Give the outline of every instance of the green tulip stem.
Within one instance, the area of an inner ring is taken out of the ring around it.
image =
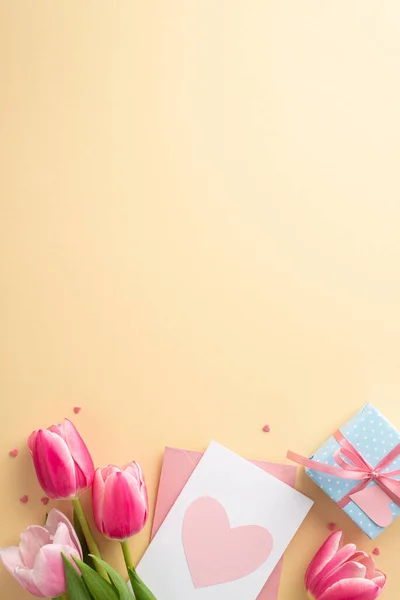
[[[76,514],[80,524],[91,554],[96,556],[101,559],[102,558],[97,544],[95,540],[84,512],[79,498],[73,498],[72,500]],[[107,574],[103,567],[96,562],[95,567],[97,571],[105,580],[110,581]]]
[[[129,546],[128,540],[123,540],[125,541],[121,541],[121,545],[124,558],[126,566],[128,570],[134,568],[131,552]]]

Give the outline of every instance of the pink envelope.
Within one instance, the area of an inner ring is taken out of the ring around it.
[[[193,472],[203,455],[203,452],[166,447],[163,462],[152,529],[151,538],[153,538]],[[293,466],[256,460],[251,460],[252,463],[294,488],[297,468]],[[257,600],[277,600],[283,559],[281,559],[270,576],[259,595]]]

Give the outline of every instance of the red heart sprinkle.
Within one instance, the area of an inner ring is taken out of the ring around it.
[[[49,498],[45,497],[43,497],[42,496],[41,501],[43,505],[47,505],[49,502]]]
[[[379,556],[380,554],[380,549],[377,547],[372,550],[372,554]]]
[[[82,408],[78,406],[77,406],[73,408],[73,410],[75,414],[79,414],[81,412]]]
[[[25,495],[21,497],[20,500],[21,503],[26,504],[28,501],[28,497],[29,496]]]
[[[270,427],[267,423],[263,428],[263,431],[268,433],[269,431],[270,433]]]
[[[336,528],[336,524],[332,522],[328,524],[328,528],[330,531],[334,531]]]
[[[16,448],[11,450],[10,449],[9,454],[10,456],[15,458],[16,457],[18,456],[19,452],[20,451]]]

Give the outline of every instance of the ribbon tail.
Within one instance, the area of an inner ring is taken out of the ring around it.
[[[392,501],[398,506],[400,506],[400,481],[394,480],[384,476],[382,476],[376,480],[376,482]]]

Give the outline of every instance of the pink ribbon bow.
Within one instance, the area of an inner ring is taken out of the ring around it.
[[[400,506],[400,481],[395,480],[394,477],[400,474],[400,469],[384,473],[383,470],[389,466],[400,454],[400,443],[387,454],[379,463],[376,467],[372,467],[352,444],[344,436],[339,430],[333,435],[340,446],[334,453],[334,457],[338,467],[330,466],[302,456],[291,451],[288,451],[287,458],[303,466],[325,474],[329,474],[339,478],[357,481],[361,481],[354,488],[337,503],[342,508],[348,504],[351,500],[350,495],[353,495],[362,490],[373,480],[393,502]]]

